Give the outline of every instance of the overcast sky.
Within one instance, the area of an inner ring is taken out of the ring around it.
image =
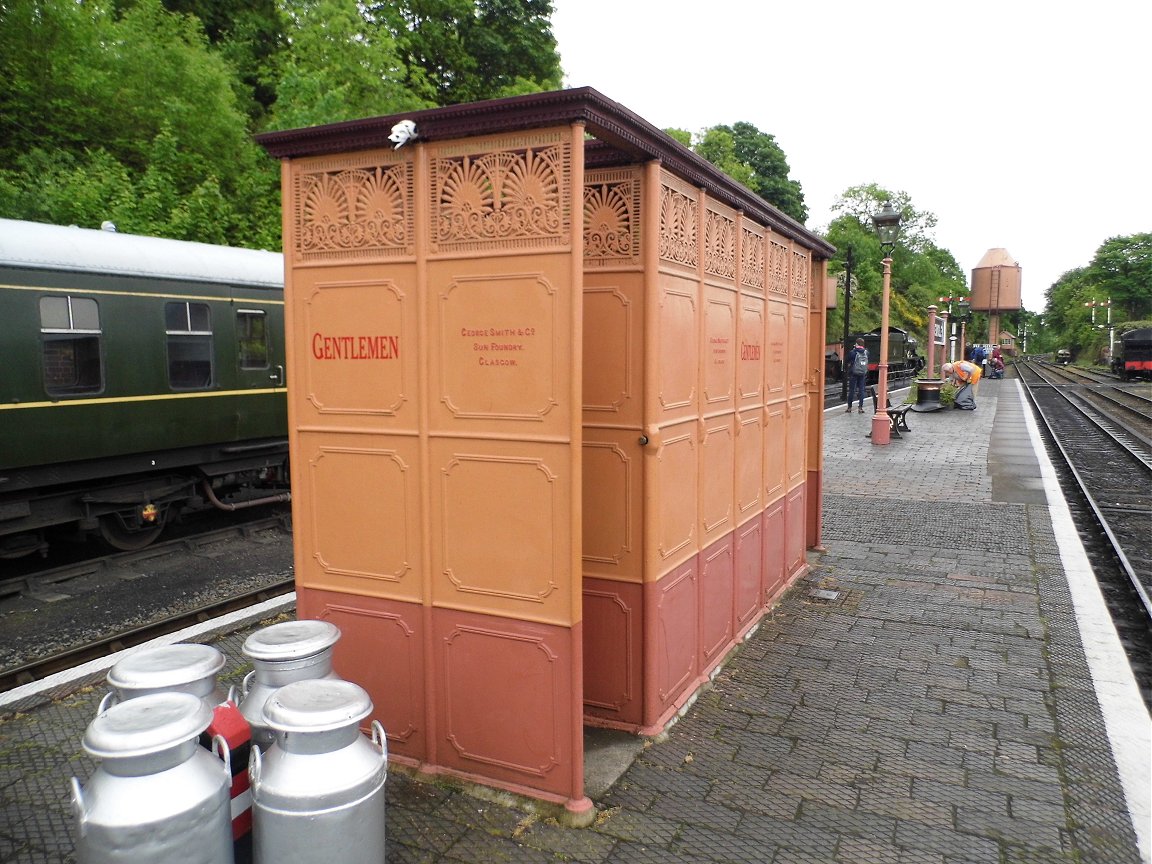
[[[936,214],[935,242],[952,253],[968,276],[988,248],[1005,247],[1021,266],[1025,307],[1040,312],[1047,288],[1068,270],[1086,265],[1108,237],[1152,231],[1152,64],[1147,43],[1152,32],[1152,0],[1044,0],[893,0],[889,2],[728,0],[554,0],[553,26],[568,87],[591,86],[661,128],[678,127],[696,133],[710,126],[746,121],[775,136],[805,194],[811,230],[823,231],[831,220],[830,206],[847,187],[869,183],[909,194],[915,208]]]

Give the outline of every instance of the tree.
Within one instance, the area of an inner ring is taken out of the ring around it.
[[[891,202],[902,218],[898,242],[892,253],[893,261],[890,296],[890,324],[912,332],[921,342],[926,337],[927,307],[937,303],[939,296],[967,294],[965,275],[951,252],[936,245],[929,230],[937,223],[933,213],[916,210],[907,192],[891,192],[874,183],[847,189],[834,204],[831,211],[838,214],[829,226],[827,238],[839,250],[829,265],[829,274],[843,273],[846,249],[853,248],[855,292],[851,302],[850,324],[852,332],[864,332],[879,326],[882,295],[882,252],[872,224],[872,216],[887,202]],[[843,334],[843,301],[828,316],[828,342],[839,342]]]
[[[789,178],[789,167],[784,153],[772,135],[762,132],[749,122],[739,122],[731,126],[716,126],[706,130],[694,148],[696,152],[786,214],[802,224],[806,221],[808,213],[800,183]]]
[[[1129,236],[1110,237],[1098,248],[1088,268],[1087,277],[1097,300],[1111,299],[1115,320],[1133,320],[1152,317],[1152,233],[1142,233]]]
[[[276,128],[294,128],[431,107],[431,103],[413,94],[404,83],[408,73],[390,32],[366,22],[355,0],[284,0],[291,26],[291,46],[282,59],[280,80],[269,126]]]
[[[390,32],[396,43],[405,74],[404,85],[417,96],[439,106],[559,88],[561,84],[560,60],[550,22],[552,0],[394,0],[365,5],[367,19]]]

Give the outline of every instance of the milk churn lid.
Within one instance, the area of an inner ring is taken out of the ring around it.
[[[119,703],[100,714],[90,723],[83,739],[83,747],[91,755],[98,758],[109,758],[141,756],[162,752],[199,736],[209,725],[212,719],[212,710],[194,694],[179,692],[162,692],[146,695]]]
[[[112,687],[132,690],[157,689],[182,685],[208,678],[217,674],[226,662],[223,653],[209,645],[183,643],[151,648],[134,653],[117,662],[108,672],[107,681]]]
[[[340,638],[340,629],[330,622],[315,620],[286,621],[261,629],[248,637],[242,648],[243,653],[252,659],[270,661],[295,659],[314,655],[334,645]]]
[[[357,723],[370,715],[373,707],[371,700],[366,691],[354,683],[336,679],[313,679],[294,682],[286,685],[271,695],[263,706],[264,720],[274,730],[288,732],[318,732],[334,730]]]

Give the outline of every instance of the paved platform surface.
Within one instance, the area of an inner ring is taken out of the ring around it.
[[[911,432],[885,448],[870,445],[870,415],[827,412],[824,553],[810,553],[811,570],[737,652],[683,718],[659,739],[644,743],[625,772],[608,791],[593,792],[599,816],[589,829],[565,828],[526,809],[484,801],[448,786],[420,783],[396,772],[388,778],[388,863],[443,862],[727,862],[904,864],[1147,863],[1147,830],[1139,840],[1122,785],[1126,775],[1147,778],[1147,765],[1118,764],[1112,743],[1127,730],[1106,718],[1117,697],[1098,696],[1101,684],[1095,634],[1082,635],[1037,458],[1032,449],[1016,381],[983,381],[977,411],[910,415]],[[73,774],[85,780],[95,767],[78,745],[103,688],[94,686],[38,704],[0,706],[0,787],[0,862],[74,861],[67,784]],[[238,680],[244,630],[217,638]],[[1138,749],[1147,739],[1147,712],[1140,703],[1133,726]],[[838,592],[835,600],[817,599],[813,588]]]

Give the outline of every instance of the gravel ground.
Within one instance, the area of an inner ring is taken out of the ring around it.
[[[0,670],[5,670],[105,637],[154,622],[212,601],[264,587],[291,575],[293,568],[291,534],[282,528],[268,528],[248,536],[231,536],[206,544],[177,544],[163,548],[152,548],[105,571],[61,583],[33,596],[19,596],[0,599]]]

